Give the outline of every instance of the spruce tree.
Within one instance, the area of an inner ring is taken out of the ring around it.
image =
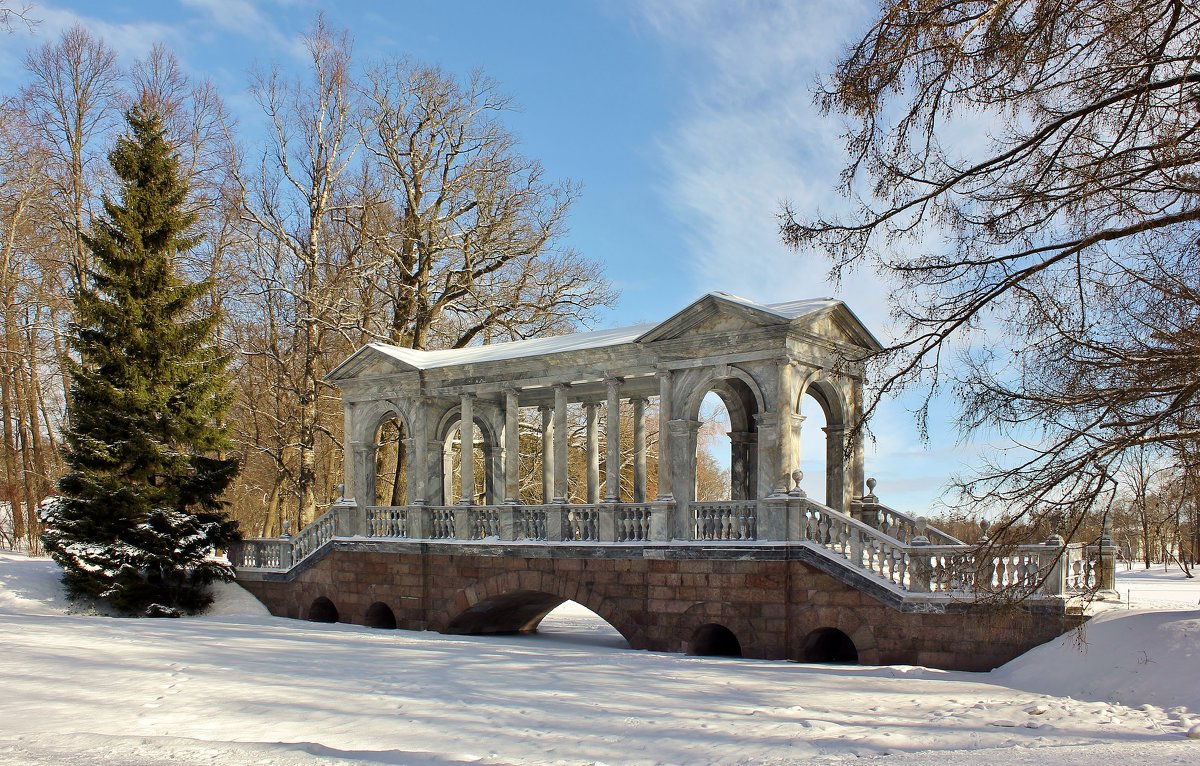
[[[210,552],[239,538],[237,526],[224,512],[220,496],[237,473],[237,461],[222,457],[230,442],[222,419],[228,407],[226,360],[215,347],[216,311],[204,311],[198,303],[208,284],[183,280],[176,272],[178,256],[196,246],[200,238],[189,234],[197,217],[185,209],[188,192],[159,116],[149,107],[135,106],[126,115],[130,133],[119,139],[108,157],[119,182],[119,201],[103,198],[104,215],[95,220],[85,241],[94,259],[86,284],[74,297],[73,347],[79,357],[70,370],[71,421],[63,442],[68,473],[59,481],[60,499],[47,518],[45,548],[64,569],[64,582],[71,594],[99,599],[126,613],[165,617],[194,612],[210,603],[207,584],[233,576],[228,566],[211,558]]]

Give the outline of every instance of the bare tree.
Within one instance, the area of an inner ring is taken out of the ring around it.
[[[374,306],[387,320],[375,333],[390,342],[414,348],[443,348],[564,331],[590,317],[593,309],[610,301],[613,293],[594,266],[561,245],[567,212],[579,192],[573,184],[546,182],[541,165],[517,153],[515,139],[498,120],[511,106],[492,80],[477,72],[462,84],[440,69],[402,60],[377,66],[368,76],[364,123],[367,145],[375,162],[383,204],[376,208],[370,244],[379,254],[372,285],[379,295]]]
[[[260,306],[275,326],[259,344],[248,346],[247,352],[269,358],[277,371],[272,376],[296,402],[296,424],[281,431],[280,453],[293,446],[298,456],[294,487],[299,499],[297,523],[315,517],[318,437],[325,433],[319,409],[330,342],[340,339],[346,286],[351,283],[356,259],[330,240],[334,220],[356,204],[343,193],[342,184],[362,140],[353,123],[356,108],[350,68],[352,44],[347,33],[332,30],[320,16],[304,42],[311,59],[310,81],[289,81],[277,70],[259,76],[251,90],[271,122],[273,140],[270,154],[264,156],[254,176],[235,171],[245,222],[253,228],[254,253],[250,265]]]
[[[1081,516],[1111,500],[1113,475],[1123,454],[1142,445],[1173,444],[1200,436],[1197,414],[1200,295],[1200,119],[1200,9],[1180,0],[1046,2],[1042,0],[885,1],[876,24],[848,52],[816,97],[823,110],[848,118],[850,163],[843,178],[854,208],[846,216],[821,216],[784,207],[782,235],[793,247],[824,250],[836,276],[854,267],[870,267],[893,285],[892,310],[901,323],[901,338],[877,357],[877,389],[868,416],[881,398],[909,384],[925,383],[930,394],[949,379],[962,404],[961,427],[966,434],[1003,435],[1019,446],[956,482],[964,503],[1003,509],[1010,516],[1056,514],[1072,529]],[[990,139],[975,149],[960,139],[981,120],[991,128]]]

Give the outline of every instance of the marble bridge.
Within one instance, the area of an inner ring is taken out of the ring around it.
[[[997,549],[968,544],[880,502],[864,470],[862,445],[846,435],[861,410],[863,370],[855,360],[880,345],[843,302],[824,298],[764,305],[713,292],[658,324],[444,351],[421,351],[369,343],[330,373],[327,379],[341,389],[345,420],[345,498],[294,536],[243,541],[228,552],[240,582],[278,616],[396,628],[470,634],[532,631],[558,604],[574,599],[610,623],[636,649],[796,660],[916,664],[949,669],[987,670],[1079,624],[1078,597],[1105,585],[1115,551],[1049,539],[1043,544]],[[730,500],[696,500],[696,455],[702,399],[711,392],[722,399],[730,423]],[[806,396],[822,409],[826,424],[824,503],[800,490],[801,405]],[[532,422],[540,467],[540,497],[522,497],[522,423],[528,452]],[[584,477],[574,486],[568,463],[582,452]],[[582,424],[582,445],[570,441],[576,423]],[[624,440],[618,423],[631,418]],[[395,439],[380,438],[389,423]],[[381,441],[393,444],[387,461]]]

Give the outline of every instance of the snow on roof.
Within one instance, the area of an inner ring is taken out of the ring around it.
[[[417,369],[433,369],[471,363],[497,361],[541,355],[614,346],[631,343],[672,320],[668,318],[662,322],[557,336],[545,337],[445,350],[417,350],[378,342],[370,343],[329,374],[328,378],[333,378],[353,360],[361,357],[362,351],[369,349]],[[817,298],[770,304],[760,304],[745,298],[721,292],[714,292],[706,295],[671,317],[677,316],[707,299],[713,299],[737,305],[787,321],[824,310],[843,302],[830,298]]]
[[[471,363],[509,359],[553,353],[597,348],[630,343],[655,324],[644,324],[635,326],[514,341],[446,350],[417,350],[380,343],[370,343],[369,347],[398,360],[417,368],[428,369]]]

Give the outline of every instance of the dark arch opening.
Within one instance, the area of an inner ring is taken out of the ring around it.
[[[308,620],[313,622],[334,623],[339,621],[339,614],[337,609],[331,600],[322,596],[314,600],[308,612]]]
[[[807,637],[802,650],[802,661],[812,663],[841,664],[857,664],[859,660],[857,650],[852,640],[843,632],[835,628],[823,628],[812,631]]]
[[[393,612],[384,602],[376,602],[371,604],[366,613],[364,620],[364,624],[369,627],[384,629],[397,629],[397,622]]]
[[[734,633],[724,626],[712,622],[701,626],[695,631],[689,644],[688,655],[703,656],[734,657],[742,657],[742,652],[740,643]]]
[[[509,634],[535,631],[542,619],[566,600],[560,596],[538,591],[518,591],[490,598],[473,605],[453,619],[444,629],[444,633],[466,635],[491,634]]]

